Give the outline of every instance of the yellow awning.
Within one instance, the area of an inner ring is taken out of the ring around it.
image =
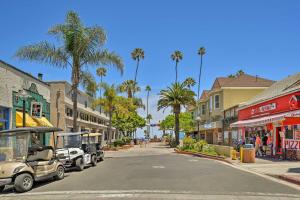
[[[46,119],[48,118],[42,117],[40,118],[33,118],[38,124],[39,126],[46,127],[53,127],[53,125]]]
[[[26,113],[25,116],[26,114],[25,118],[26,122],[25,120],[25,126],[28,127],[34,127],[38,126],[38,123],[35,121],[34,120],[30,115]],[[23,113],[18,111],[16,113],[16,127],[23,127]]]

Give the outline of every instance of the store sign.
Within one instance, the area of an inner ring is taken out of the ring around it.
[[[300,131],[299,130],[295,130],[294,135],[296,140],[300,140]]]
[[[32,102],[31,105],[31,116],[34,117],[42,117],[42,103],[38,102]]]
[[[300,109],[300,92],[297,92],[290,94],[276,98],[275,98],[271,100],[260,103],[246,108],[239,110],[238,115],[238,120],[245,120],[249,119],[254,118],[282,113]]]
[[[286,139],[284,143],[285,143],[285,148],[288,149],[300,149],[300,140],[292,140]]]

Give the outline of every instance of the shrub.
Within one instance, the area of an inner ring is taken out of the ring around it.
[[[125,144],[123,140],[122,139],[118,139],[114,141],[113,144],[114,147],[120,147],[124,145]]]
[[[196,144],[196,140],[190,137],[185,137],[183,140],[183,148],[187,150],[192,150],[194,147],[195,142]]]
[[[205,145],[207,145],[207,142],[205,140],[201,140],[197,142],[194,144],[194,149],[198,152],[202,152],[204,144]]]
[[[122,140],[124,144],[122,145],[126,144],[130,144],[131,140],[131,138],[129,137],[122,137],[122,139],[120,140]]]
[[[173,148],[177,147],[176,140],[173,138],[172,138],[169,143],[171,148]]]
[[[216,151],[214,146],[212,146],[205,144],[207,145],[203,145],[202,151],[204,154],[213,155],[218,155]]]

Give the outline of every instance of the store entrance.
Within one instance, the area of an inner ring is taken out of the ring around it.
[[[282,140],[280,135],[281,129],[281,127],[276,127],[276,131],[275,144],[275,148],[276,154],[281,154],[282,152]]]

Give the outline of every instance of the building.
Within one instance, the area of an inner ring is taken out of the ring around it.
[[[213,144],[219,144],[223,143],[224,136],[223,135],[224,110],[226,110],[248,100],[259,93],[263,91],[273,84],[274,81],[269,80],[255,76],[253,76],[246,74],[241,74],[234,77],[222,77],[216,78],[211,89],[209,90],[204,90],[198,102],[198,106],[194,113],[194,118],[196,121],[196,125],[194,135],[198,135],[201,139],[205,139],[208,143]]]
[[[54,81],[49,83],[51,90],[51,120],[52,124],[67,131],[72,131],[73,123],[73,105],[71,88],[71,84],[65,81]],[[94,109],[93,108],[92,104],[94,100],[92,97],[83,92],[79,90],[78,97],[78,105],[77,122],[79,131],[89,131],[93,133],[99,133],[102,135],[101,139],[103,146],[107,141],[108,137],[107,132],[107,127],[109,119],[105,113],[101,112],[99,107]],[[120,137],[117,133],[116,129],[113,127],[112,134],[112,140],[116,139]]]
[[[9,129],[23,126],[23,100],[25,104],[25,126],[52,126],[49,121],[50,119],[50,85],[46,83],[42,80],[42,74],[38,74],[38,78],[15,67],[1,60],[0,61],[0,121],[0,130]],[[50,141],[50,135],[40,138],[42,143],[48,144]]]
[[[268,149],[267,154],[276,157],[281,157],[289,159],[300,159],[300,73],[288,77],[287,78],[277,82],[269,88],[245,103],[239,108],[238,115],[238,121],[231,124],[231,128],[238,128],[239,132],[239,137],[246,143],[254,143],[253,137],[258,135],[262,138],[265,138],[267,142],[266,144]]]
[[[238,139],[238,129],[235,127],[230,127],[230,125],[238,120],[238,105],[234,105],[236,106],[233,106],[224,110],[223,115],[223,145],[230,146],[231,146],[236,143],[237,143]]]

